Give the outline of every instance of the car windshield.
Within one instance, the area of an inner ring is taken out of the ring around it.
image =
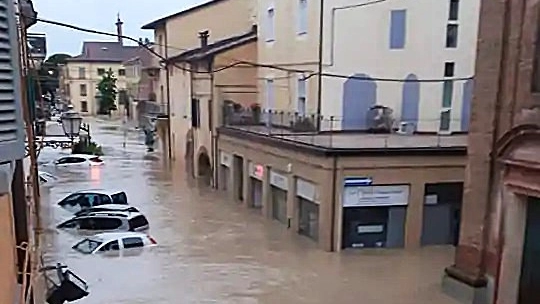
[[[103,242],[102,242],[95,240],[89,239],[85,239],[73,246],[73,249],[85,254],[90,254],[96,250]]]
[[[91,158],[88,160],[93,162],[100,163],[104,161],[102,160],[98,157],[95,157]]]

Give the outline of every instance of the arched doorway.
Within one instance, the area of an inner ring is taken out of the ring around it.
[[[368,126],[367,117],[369,109],[376,104],[377,94],[377,84],[369,75],[363,74],[355,74],[345,81],[343,85],[343,91],[342,110],[343,114],[342,127],[343,130],[367,130]]]
[[[419,111],[420,93],[420,84],[415,74],[409,74],[406,78],[402,90],[401,116],[401,122],[406,122],[413,123],[416,127],[418,124]]]
[[[199,152],[198,154],[197,167],[197,175],[198,179],[203,180],[206,185],[210,185],[211,184],[212,176],[212,168],[209,156],[207,151],[206,148],[202,147]]]

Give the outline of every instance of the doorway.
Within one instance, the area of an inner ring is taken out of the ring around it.
[[[244,188],[244,162],[242,157],[237,155],[234,155],[233,160],[233,171],[235,175],[235,195],[237,199],[241,202],[244,200],[243,194]]]
[[[540,235],[540,198],[529,197],[527,201],[527,212],[522,260],[519,288],[519,293],[518,304],[535,304],[540,303],[540,293],[537,291],[540,290],[540,240],[537,235]]]

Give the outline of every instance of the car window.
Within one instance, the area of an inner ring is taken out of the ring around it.
[[[58,227],[61,228],[76,228],[78,226],[79,222],[78,220],[69,220],[65,222],[60,224]]]
[[[120,192],[112,195],[112,199],[115,205],[116,204],[127,204],[127,197],[125,193],[124,192]]]
[[[98,206],[103,204],[101,201],[100,195],[99,194],[89,193],[84,195],[84,199],[87,200],[88,200],[89,206]]]
[[[130,230],[134,230],[139,228],[147,226],[149,224],[146,218],[142,215],[138,215],[129,220],[129,228]]]
[[[63,158],[59,158],[58,161],[57,159],[55,163],[58,164],[65,164],[70,162],[71,157],[61,157]]]
[[[40,176],[39,177],[40,182],[44,183],[48,182],[47,181],[44,177]]]
[[[100,199],[102,205],[107,204],[111,204],[113,203],[111,199],[108,195],[102,194],[99,195]]]
[[[104,251],[119,250],[119,244],[117,240],[113,240],[115,241],[111,241],[103,246],[99,251],[102,252]]]
[[[100,218],[94,218],[94,229],[99,230],[112,230],[120,228],[122,225],[122,220],[121,220],[117,218],[112,218],[102,217]]]
[[[58,204],[62,206],[66,205],[70,205],[73,206],[77,204],[77,202],[82,195],[83,194],[72,194],[62,200],[62,201]]]
[[[102,163],[104,161],[102,160],[98,157],[91,157],[93,158],[89,158],[89,162],[90,161],[98,163]]]
[[[82,253],[89,254],[91,253],[102,244],[102,242],[95,240],[88,239],[84,239],[72,248]]]
[[[70,159],[69,163],[83,163],[87,160],[85,158],[77,157],[70,157]]]
[[[143,240],[139,237],[128,237],[123,239],[123,245],[125,249],[141,247],[145,246],[144,245]]]

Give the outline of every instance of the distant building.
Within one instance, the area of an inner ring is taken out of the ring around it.
[[[111,69],[117,78],[117,87],[119,91],[127,89],[127,80],[126,71],[122,63],[127,60],[136,56],[139,48],[138,46],[127,46],[123,44],[122,33],[122,22],[119,17],[116,24],[117,28],[118,42],[89,41],[83,42],[82,50],[80,55],[68,59],[62,70],[65,92],[65,98],[75,106],[73,107],[83,115],[96,115],[99,109],[99,102],[96,87],[105,72]],[[121,109],[118,104],[117,108]]]

